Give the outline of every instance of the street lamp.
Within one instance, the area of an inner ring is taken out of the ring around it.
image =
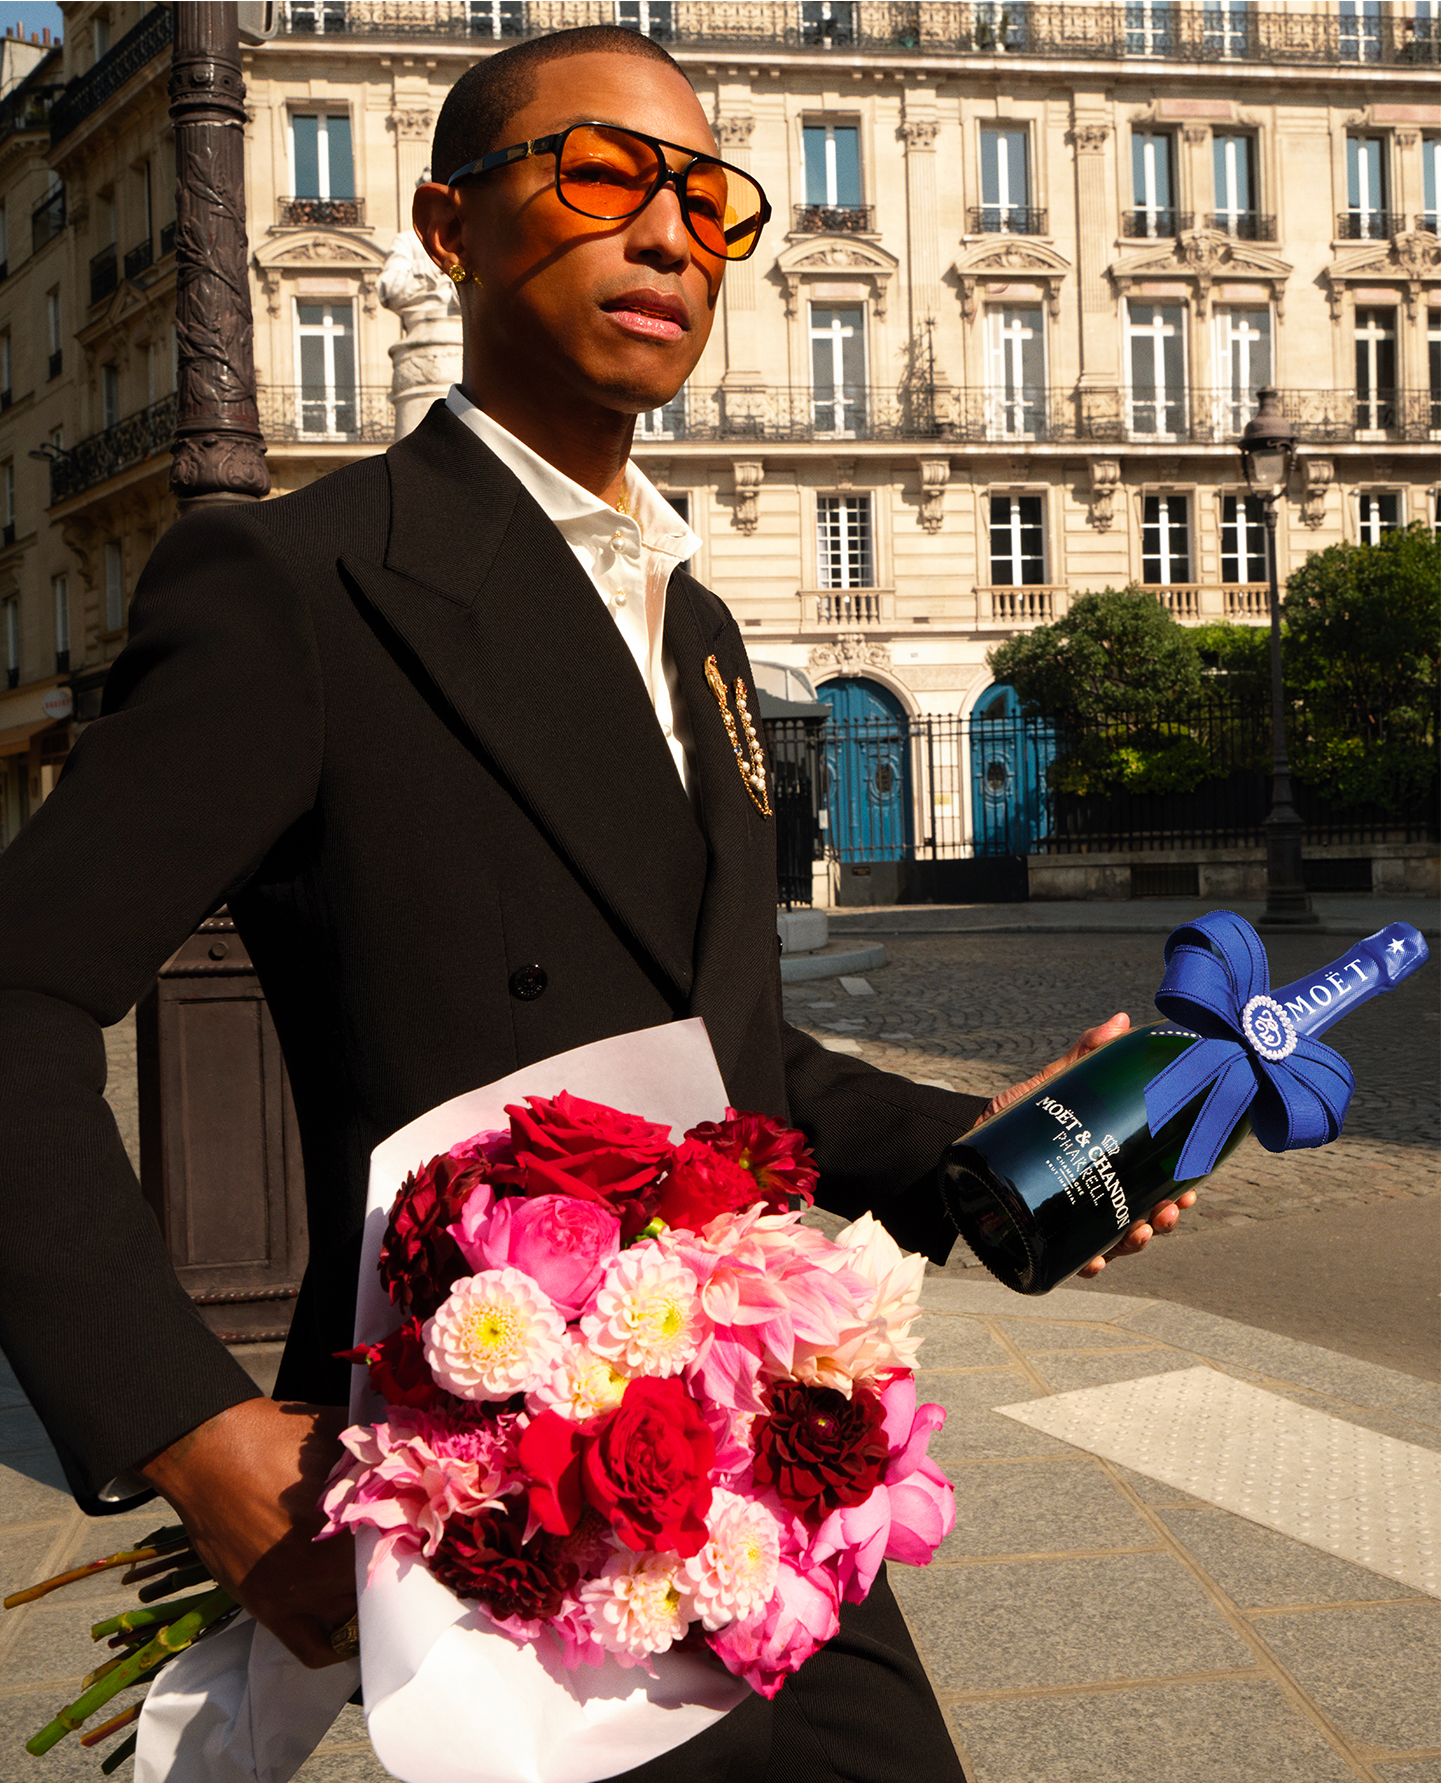
[[[1285,492],[1295,458],[1295,430],[1280,412],[1277,389],[1269,386],[1258,391],[1259,410],[1243,431],[1240,452],[1247,485],[1263,506],[1270,601],[1273,747],[1272,805],[1264,824],[1267,882],[1263,925],[1303,925],[1318,921],[1304,886],[1301,857],[1303,824],[1294,807],[1286,738],[1276,539],[1278,503]]]

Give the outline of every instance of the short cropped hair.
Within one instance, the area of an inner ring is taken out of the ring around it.
[[[597,25],[571,29],[520,42],[471,66],[452,87],[444,102],[436,125],[431,162],[434,178],[445,182],[456,169],[504,144],[502,138],[512,118],[534,97],[536,71],[546,62],[583,54],[606,53],[639,56],[667,64],[687,79],[684,72],[661,45],[631,29],[613,25]]]

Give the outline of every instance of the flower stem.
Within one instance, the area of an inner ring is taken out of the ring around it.
[[[36,1601],[63,1586],[83,1580],[98,1573],[115,1567],[158,1558],[188,1544],[188,1539],[183,1529],[178,1527],[159,1529],[136,1547],[85,1564],[3,1598],[3,1608],[10,1609]]]
[[[221,1595],[225,1596],[228,1603],[233,1604],[233,1600],[218,1588],[172,1603],[127,1611],[93,1625],[91,1629],[91,1639],[97,1641],[109,1635],[126,1634],[160,1625],[173,1623],[177,1618],[194,1610],[206,1608]]]
[[[125,1761],[134,1756],[137,1746],[137,1736],[132,1734],[101,1763],[100,1770],[102,1775],[110,1775]]]
[[[82,1735],[79,1742],[82,1747],[92,1747],[117,1732],[137,1721],[141,1713],[143,1704],[137,1703],[89,1732]]]
[[[155,1638],[109,1671],[26,1743],[26,1751],[40,1757],[124,1689],[137,1682],[157,1665],[190,1645],[201,1630],[230,1610],[234,1601],[222,1588],[191,1601],[194,1606],[158,1632]]]

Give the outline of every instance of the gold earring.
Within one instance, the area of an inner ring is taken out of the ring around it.
[[[447,269],[448,275],[457,287],[467,282],[473,282],[480,286],[481,282],[478,276],[467,270],[460,262],[454,262]]]

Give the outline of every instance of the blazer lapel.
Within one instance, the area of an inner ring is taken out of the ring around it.
[[[673,575],[667,595],[666,641],[688,717],[701,817],[709,848],[709,862],[696,942],[691,1013],[703,1017],[723,1076],[729,1080],[740,1060],[756,1001],[777,968],[775,821],[761,814],[743,782],[732,745],[703,665],[714,654],[735,717],[733,690],[737,676],[745,681],[749,707],[759,731],[758,703],[742,640],[733,622],[683,570]]]
[[[385,564],[347,556],[340,561],[358,590],[380,613],[581,877],[685,995],[690,991],[696,923],[705,870],[705,845],[634,661],[592,586],[553,524],[518,481],[458,419],[437,403],[419,428],[387,453],[393,502]]]

